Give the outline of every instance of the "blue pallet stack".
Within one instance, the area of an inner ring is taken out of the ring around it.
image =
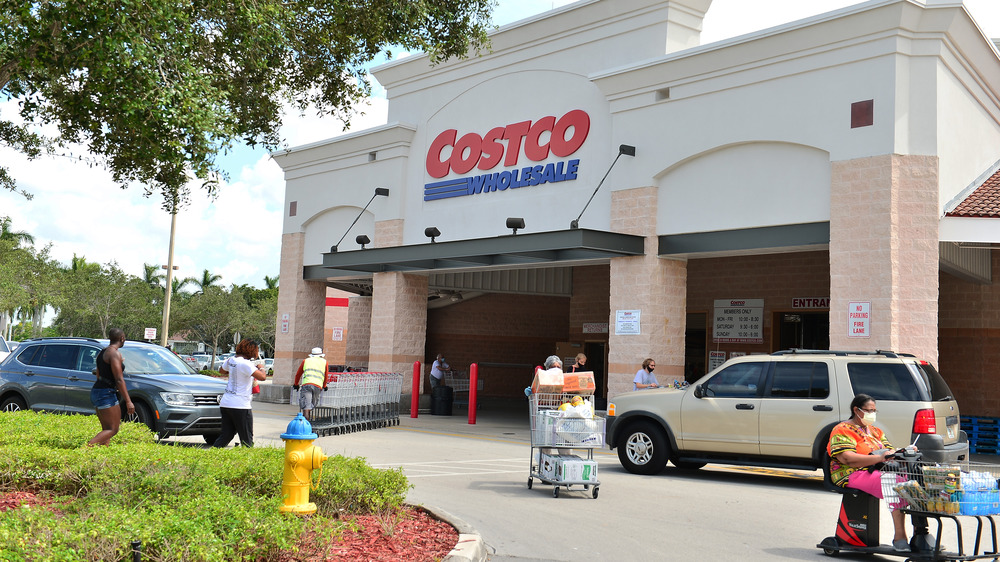
[[[1000,418],[968,416],[962,416],[961,421],[961,429],[967,433],[969,442],[970,450],[973,454],[1000,455]]]

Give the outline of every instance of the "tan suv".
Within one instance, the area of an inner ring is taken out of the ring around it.
[[[931,364],[907,354],[884,351],[860,352],[792,350],[766,355],[752,355],[731,359],[686,389],[665,388],[635,391],[619,395],[609,402],[607,442],[628,472],[651,475],[662,470],[668,460],[680,468],[695,469],[711,463],[828,470],[826,447],[832,426],[850,417],[850,404],[855,394],[864,393],[873,396],[878,406],[877,423],[894,446],[916,444],[927,461],[952,462],[968,460],[969,449],[966,433],[960,430],[959,407],[946,383]]]

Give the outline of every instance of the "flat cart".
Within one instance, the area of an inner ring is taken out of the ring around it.
[[[606,419],[594,414],[593,396],[582,396],[582,405],[568,406],[576,395],[536,393],[529,395],[531,431],[531,453],[527,487],[531,489],[535,478],[552,487],[553,497],[558,498],[561,486],[569,491],[575,486],[582,486],[583,491],[590,491],[594,499],[598,497],[600,483],[597,476],[597,465],[593,455],[593,450],[604,446]],[[574,451],[584,451],[584,457],[574,455]]]
[[[857,531],[863,527],[851,524],[854,519],[866,518],[870,525],[878,526],[878,512],[886,509],[877,498],[869,497],[866,508],[854,508],[854,514],[845,501],[842,506],[837,536],[824,539],[818,546],[828,555],[836,556],[839,552],[890,555],[916,561],[960,561],[989,559],[1000,560],[996,517],[1000,516],[1000,490],[998,484],[1000,465],[964,461],[952,464],[927,463],[910,461],[898,454],[899,461],[891,461],[882,468],[882,482],[883,501],[891,508],[897,507],[910,517],[913,529],[908,551],[898,551],[879,543],[877,532]],[[954,525],[958,550],[949,550],[942,546],[942,533],[946,520]],[[974,534],[969,526],[967,536],[962,522],[976,525]],[[936,523],[934,533],[930,533],[930,521]],[[973,543],[971,551],[967,551],[967,538]]]

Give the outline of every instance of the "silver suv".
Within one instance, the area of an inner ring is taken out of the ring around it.
[[[225,389],[225,381],[198,374],[182,360],[166,348],[143,342],[128,341],[120,350],[124,364],[126,387],[135,406],[136,414],[130,421],[144,423],[160,437],[176,435],[203,435],[207,442],[213,443],[222,429],[219,400]],[[14,352],[0,363],[0,411],[14,411],[29,408],[33,410],[94,415],[95,411],[90,401],[90,391],[96,379],[96,358],[101,349],[108,345],[108,341],[85,338],[39,338],[23,342]]]
[[[640,474],[655,474],[663,469],[668,460],[680,468],[697,469],[708,463],[717,463],[785,468],[828,469],[826,446],[833,426],[850,417],[850,402],[859,392],[871,395],[878,405],[877,423],[894,446],[916,444],[925,459],[934,462],[954,462],[968,460],[969,448],[966,433],[960,430],[959,407],[946,383],[931,364],[907,354],[884,351],[858,352],[792,350],[766,355],[753,355],[731,359],[687,388],[642,390],[619,395],[609,402],[607,441],[627,471]]]

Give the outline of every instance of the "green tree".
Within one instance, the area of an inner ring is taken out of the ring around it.
[[[198,287],[198,289],[194,294],[199,294],[204,293],[207,288],[217,286],[216,283],[222,279],[221,275],[213,274],[207,269],[204,269],[201,278],[190,277],[185,279],[183,283],[189,283]]]
[[[427,52],[435,63],[485,45],[493,0],[302,0],[257,0],[253,2],[168,0],[0,0],[0,97],[18,100],[23,124],[0,120],[0,142],[35,158],[54,143],[81,143],[105,162],[118,184],[144,183],[147,193],[162,192],[166,211],[173,212],[189,198],[185,187],[193,175],[214,195],[220,170],[215,158],[238,142],[275,149],[285,102],[300,110],[310,106],[347,120],[351,106],[371,92],[365,65],[393,46]],[[56,125],[57,137],[48,140],[36,134],[36,125]],[[6,168],[0,167],[0,186],[16,190],[14,179]]]
[[[155,265],[148,264],[144,263],[143,281],[153,287],[162,288],[165,277],[165,273],[161,273],[161,268]]]
[[[215,360],[215,351],[221,343],[228,343],[235,332],[241,329],[249,309],[243,296],[237,291],[230,292],[216,286],[208,286],[203,292],[194,295],[179,306],[172,320],[174,331],[188,331],[190,339],[201,342],[211,348],[212,364]]]
[[[70,269],[64,273],[64,290],[60,308],[54,323],[62,334],[91,337],[106,337],[109,328],[118,327],[125,330],[127,338],[140,338],[144,328],[158,326],[160,312],[154,303],[158,291],[136,276],[128,275],[113,262],[102,267]]]
[[[264,276],[265,288],[268,289],[278,289],[279,276],[271,277],[266,275]]]
[[[23,243],[32,244],[34,243],[34,237],[29,233],[22,231],[15,231],[11,230],[12,218],[5,216],[0,219],[0,240],[13,242],[15,247],[19,246]]]

